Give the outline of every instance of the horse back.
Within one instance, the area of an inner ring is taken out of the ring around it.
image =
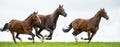
[[[12,28],[17,27],[15,26],[20,26],[22,22],[23,21],[15,20],[11,20],[9,23],[9,27]]]

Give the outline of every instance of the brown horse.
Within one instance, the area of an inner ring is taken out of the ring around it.
[[[42,23],[41,22],[41,21],[38,16],[38,12],[35,12],[28,17],[28,18],[23,21],[17,20],[14,19],[10,21],[10,22],[5,24],[4,28],[1,30],[3,31],[7,29],[8,28],[10,31],[12,35],[14,42],[16,43],[15,37],[14,36],[14,32],[18,33],[16,34],[16,38],[20,40],[21,41],[22,41],[20,37],[18,37],[20,33],[21,34],[27,34],[32,36],[32,38],[28,38],[29,40],[33,40],[33,44],[34,43],[34,39],[35,35],[32,33],[33,27],[33,25],[38,24]],[[7,26],[8,26],[9,27],[7,27]]]
[[[42,37],[44,37],[40,34],[43,29],[45,29],[50,32],[50,36],[49,34],[47,39],[46,37],[46,40],[51,40],[52,39],[52,35],[55,28],[56,28],[56,24],[59,17],[59,15],[61,15],[65,17],[67,16],[67,15],[63,7],[63,5],[59,5],[59,6],[52,14],[46,15],[39,15],[39,17],[41,20],[41,24],[38,26],[34,25],[34,27],[36,31],[36,35],[39,39],[40,38],[39,35]],[[37,28],[40,28],[38,32]]]
[[[90,42],[92,38],[96,33],[99,28],[99,24],[102,17],[103,17],[107,20],[110,18],[108,17],[106,12],[105,12],[104,8],[102,9],[99,10],[101,11],[98,11],[96,15],[93,17],[89,19],[79,19],[81,18],[76,19],[71,23],[70,24],[68,28],[66,29],[63,28],[63,31],[66,32],[70,31],[72,27],[73,29],[74,30],[72,34],[75,36],[75,37],[76,43],[78,39],[76,37],[77,35],[84,31],[88,33],[88,38],[83,39],[85,40],[89,40],[88,43]],[[92,32],[92,36],[91,34]]]

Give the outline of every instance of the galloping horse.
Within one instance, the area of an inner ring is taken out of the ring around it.
[[[63,5],[61,6],[60,4],[59,6],[52,14],[46,15],[39,15],[39,17],[41,20],[41,24],[38,25],[40,26],[34,25],[34,27],[36,32],[36,36],[40,39],[39,34],[42,38],[43,36],[40,34],[43,29],[45,29],[50,32],[50,36],[49,34],[47,39],[46,37],[46,40],[51,40],[52,39],[52,35],[55,28],[56,28],[56,24],[59,17],[59,15],[61,15],[65,17],[67,16],[67,15],[64,9],[63,10]],[[40,28],[38,32],[37,28]]]
[[[32,38],[28,38],[29,40],[33,40],[33,44],[34,43],[34,39],[35,35],[32,33],[33,27],[33,25],[38,24],[42,23],[41,22],[41,21],[38,16],[38,12],[35,12],[28,17],[28,18],[23,21],[17,20],[14,19],[10,21],[10,22],[5,24],[4,28],[1,30],[3,31],[7,29],[7,27],[10,31],[12,35],[14,42],[16,43],[15,37],[14,36],[14,32],[18,33],[16,34],[16,38],[20,40],[21,41],[22,41],[20,37],[18,37],[20,33],[21,34],[27,34],[32,36]]]
[[[80,18],[76,19],[70,23],[69,27],[67,29],[63,28],[63,32],[69,32],[73,27],[73,31],[74,30],[72,34],[74,35],[72,36],[75,36],[76,43],[77,41],[78,40],[76,36],[82,32],[84,31],[88,33],[88,38],[84,38],[84,40],[89,40],[88,43],[90,42],[92,38],[96,33],[99,28],[99,24],[102,17],[103,17],[107,20],[110,18],[108,17],[106,12],[105,12],[104,8],[102,9],[100,9],[95,16],[89,19],[82,19]],[[92,36],[91,34],[92,32]]]

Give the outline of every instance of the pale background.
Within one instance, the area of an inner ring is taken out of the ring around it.
[[[64,33],[62,30],[62,28],[68,26],[70,22],[77,18],[85,18],[87,19],[92,17],[96,14],[99,9],[100,11],[100,8],[105,8],[106,11],[109,17],[110,17],[108,21],[103,18],[102,18],[100,23],[100,27],[98,31],[94,37],[93,37],[92,41],[107,42],[117,42],[119,41],[120,43],[120,29],[119,31],[120,27],[120,0],[0,0],[0,27],[1,29],[4,25],[4,24],[8,22],[12,19],[24,20],[25,19],[32,13],[35,11],[37,11],[40,13],[38,14],[43,14],[45,15],[53,13],[55,9],[60,5],[58,4],[63,4],[64,6],[64,8],[67,14],[68,14],[67,17],[60,16],[57,23],[57,27],[54,32],[53,37],[53,39],[49,41],[55,41],[66,42],[70,42],[74,41],[74,36],[73,38],[72,31],[74,30],[72,30],[68,33]],[[0,41],[12,41],[13,43],[12,37],[10,33],[11,32],[0,32]],[[82,37],[87,37],[87,33],[85,32],[81,33],[81,34],[77,36],[80,42],[81,41],[85,41],[80,39]],[[31,36],[27,35],[20,35],[20,37],[21,37],[23,41],[30,41],[27,38]],[[35,41],[41,42],[40,41],[37,37],[36,38],[35,36]],[[33,31],[34,33],[34,30]]]

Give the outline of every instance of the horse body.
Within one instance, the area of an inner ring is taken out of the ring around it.
[[[53,14],[49,15],[45,18],[47,18],[46,21],[46,28],[45,26],[46,29],[49,28],[53,31],[56,27],[56,25],[59,15]]]
[[[41,24],[39,24],[41,29],[44,29],[45,27],[46,20],[46,16],[44,15],[39,15],[39,17],[41,20]]]
[[[56,27],[57,20],[59,16],[60,15],[55,15],[51,14],[46,16],[44,15],[45,16],[41,15],[38,16],[42,19],[42,23],[39,25],[41,25],[40,28],[44,28],[45,29],[49,27],[53,27],[53,26]],[[52,29],[54,30],[56,28]],[[53,17],[54,17],[54,18],[53,19]]]
[[[72,34],[75,36],[75,40],[77,41],[78,39],[76,37],[77,35],[84,31],[88,33],[88,38],[83,39],[86,40],[90,40],[87,42],[90,42],[92,38],[96,33],[99,28],[99,24],[102,16],[103,17],[107,20],[110,18],[107,16],[107,14],[104,9],[101,9],[101,10],[97,12],[97,14],[93,17],[89,19],[83,19],[79,18],[74,20],[69,26],[67,29],[64,29],[63,27],[63,31],[66,32],[70,31],[71,28],[73,28],[73,30],[74,30]],[[93,34],[90,34],[91,33]]]
[[[96,16],[89,19],[81,19],[81,18],[79,18],[73,21],[73,25],[72,26],[73,26],[73,29],[79,29],[86,32],[88,31],[91,31],[91,30],[97,31],[99,27],[99,23],[101,19],[101,17],[99,17],[99,15],[96,15]],[[84,24],[83,23],[84,23]],[[73,25],[74,25],[74,26]],[[96,28],[96,29],[95,28]]]
[[[80,30],[80,29],[84,31],[87,31],[87,27],[86,29],[87,25],[88,22],[87,19],[82,19],[84,20],[77,18],[79,19],[75,19],[72,23],[73,26],[74,24],[73,29]],[[84,23],[84,24],[81,23],[85,22]]]
[[[16,20],[12,20],[9,22],[9,26],[8,26],[10,30],[21,34],[30,34],[28,33],[32,32],[32,24],[28,24],[31,22],[23,21]]]
[[[49,34],[48,38],[45,39],[50,40],[52,39],[52,35],[54,30],[56,27],[57,21],[59,17],[59,15],[63,15],[65,18],[67,15],[65,11],[64,12],[63,6],[59,5],[59,6],[52,14],[46,15],[39,15],[40,20],[41,18],[41,22],[42,23],[37,27],[41,29],[39,31],[35,28],[38,28],[35,26],[34,26],[36,31],[36,35],[39,39],[40,37],[37,35],[41,35],[39,36],[44,37],[40,34],[43,29],[45,29],[50,32],[50,36]]]

